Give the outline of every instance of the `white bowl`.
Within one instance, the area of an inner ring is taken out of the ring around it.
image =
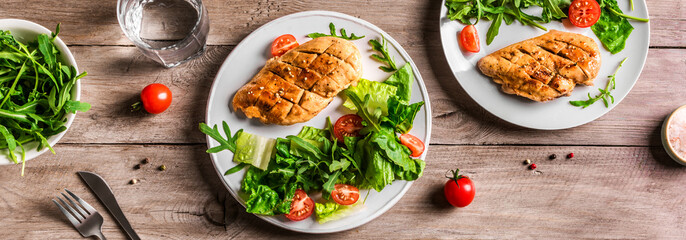
[[[7,31],[8,29],[17,41],[24,43],[30,42],[36,40],[38,35],[43,34],[52,34],[51,30],[33,22],[17,19],[0,19],[0,30]],[[58,37],[54,41],[55,45],[61,53],[60,62],[67,65],[74,66],[74,67],[78,73],[78,68],[75,59],[64,42]],[[46,146],[39,151],[35,150],[39,143],[35,142],[30,142],[24,145],[24,149],[26,150],[26,156],[25,160],[29,160],[35,158],[49,150]],[[75,114],[69,113],[67,115],[66,130],[47,139],[50,146],[54,146],[63,136],[69,128],[75,118]],[[0,165],[13,164],[13,162],[9,157],[6,150],[0,150]],[[71,91],[72,99],[78,101],[80,98],[80,81],[77,81]],[[18,146],[16,151],[19,163],[21,160],[21,151]]]
[[[670,136],[669,133],[669,129],[670,125],[674,122],[674,119],[678,112],[686,111],[686,105],[685,105],[678,108],[671,113],[665,120],[662,127],[662,142],[665,149],[668,154],[672,159],[681,164],[686,166],[686,159],[678,154],[672,145],[669,140]],[[684,138],[683,141],[686,141]]]

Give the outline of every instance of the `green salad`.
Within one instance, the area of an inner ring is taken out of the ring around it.
[[[241,191],[244,195],[247,212],[263,215],[285,214],[288,218],[294,220],[287,215],[292,212],[300,191],[309,193],[321,191],[324,202],[317,202],[314,209],[317,219],[321,223],[338,219],[354,211],[355,207],[362,204],[357,199],[349,204],[339,204],[331,193],[338,190],[338,186],[344,184],[358,189],[373,189],[379,192],[395,180],[403,180],[412,181],[422,176],[425,165],[423,160],[411,157],[414,152],[401,142],[398,136],[411,130],[415,116],[424,104],[424,102],[410,104],[411,88],[415,76],[409,63],[396,70],[383,82],[361,79],[357,85],[343,91],[346,98],[344,106],[353,111],[362,119],[362,126],[358,136],[337,139],[331,119],[327,118],[325,127],[304,126],[298,134],[275,139],[267,138],[239,130],[233,135],[227,123],[223,122],[223,137],[217,125],[211,127],[202,122],[199,127],[201,131],[216,140],[221,145],[206,150],[211,153],[227,150],[234,152],[234,160],[238,165],[226,171],[225,175],[232,174],[247,168],[241,186]],[[385,47],[379,47],[377,40],[369,43],[386,58],[374,58],[384,63],[395,65]]]
[[[72,100],[71,91],[77,80],[85,76],[85,72],[79,74],[73,66],[64,65],[60,60],[62,54],[53,43],[59,32],[59,24],[56,31],[50,35],[40,34],[35,41],[24,44],[16,40],[10,31],[0,31],[0,148],[5,149],[13,163],[19,163],[19,157],[14,153],[17,148],[21,150],[21,162],[24,163],[25,155],[25,144],[32,142],[38,142],[37,150],[47,147],[55,154],[47,140],[50,137],[66,130],[67,114],[79,111],[86,111],[90,109],[89,103]]]
[[[499,33],[499,29],[503,22],[508,25],[518,21],[524,25],[529,25],[547,31],[547,29],[540,24],[558,21],[568,17],[564,9],[568,8],[573,0],[446,0],[445,4],[448,9],[447,17],[451,20],[457,20],[464,24],[470,25],[472,19],[476,19],[475,25],[482,19],[492,21],[487,33],[487,44],[491,43]],[[648,19],[639,18],[624,14],[618,5],[616,0],[599,0],[597,2],[601,10],[600,18],[591,27],[592,30],[606,48],[613,54],[617,53],[624,49],[625,43],[633,29],[633,28],[627,19],[644,22],[648,22]],[[536,7],[542,10],[540,15],[527,14],[524,10],[532,7]],[[633,1],[631,4],[633,11]]]

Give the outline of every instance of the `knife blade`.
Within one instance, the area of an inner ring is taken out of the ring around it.
[[[118,223],[126,233],[130,239],[135,240],[140,240],[140,237],[136,233],[126,218],[119,205],[111,189],[104,179],[95,173],[83,171],[78,172],[79,175],[89,187]]]

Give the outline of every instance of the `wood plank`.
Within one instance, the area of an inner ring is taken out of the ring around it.
[[[3,227],[3,237],[9,239],[82,239],[50,201],[62,188],[68,188],[92,204],[100,211],[105,211],[74,172],[80,170],[98,172],[109,182],[128,218],[143,239],[159,238],[184,239],[268,238],[311,239],[373,239],[379,236],[393,236],[397,238],[544,238],[652,238],[671,239],[686,236],[686,229],[679,227],[686,225],[686,184],[686,172],[669,159],[661,148],[645,147],[554,147],[482,146],[430,146],[424,176],[418,180],[396,206],[375,220],[356,229],[336,234],[318,235],[305,235],[280,229],[246,213],[222,186],[202,145],[101,145],[57,144],[57,155],[45,155],[27,163],[27,176],[19,178],[19,166],[0,166],[0,223]],[[474,180],[477,192],[474,202],[466,208],[458,209],[449,206],[442,196],[445,170],[458,167]],[[123,239],[123,234],[109,215],[105,213],[105,235],[112,239]],[[573,151],[575,158],[550,161],[545,157],[553,152],[560,156]],[[538,171],[527,170],[521,160],[531,158],[538,166]],[[146,156],[152,162],[138,171],[131,168]],[[162,173],[154,168],[163,163],[169,168]],[[142,181],[135,185],[127,184],[133,177]]]
[[[310,10],[326,10],[337,11],[359,17],[376,25],[388,32],[404,46],[425,45],[428,40],[426,36],[438,34],[438,18],[441,0],[423,1],[374,1],[358,0],[329,2],[322,4],[316,0],[259,1],[221,0],[207,0],[203,3],[207,6],[211,23],[211,28],[208,42],[212,45],[235,45],[248,34],[267,22],[292,13]],[[18,18],[30,20],[51,28],[59,22],[63,23],[61,36],[68,44],[81,45],[133,45],[122,33],[117,21],[115,1],[83,1],[73,0],[63,1],[57,9],[53,2],[45,0],[32,1],[10,0],[0,3],[0,15],[4,18]],[[682,47],[686,46],[686,27],[683,23],[686,19],[686,2],[679,0],[647,0],[651,21],[651,46],[659,46]]]
[[[168,69],[161,68],[132,47],[100,47],[78,46],[72,48],[81,69],[90,73],[83,81],[83,99],[94,106],[88,113],[79,113],[72,129],[65,136],[64,143],[205,143],[205,137],[197,131],[197,123],[204,121],[207,96],[210,86],[223,59],[229,54],[231,47],[210,47],[204,56],[179,67]],[[433,110],[433,124],[432,143],[441,144],[539,144],[562,145],[621,145],[660,146],[659,129],[663,119],[669,112],[685,102],[680,96],[686,96],[686,88],[665,84],[665,81],[676,81],[686,75],[686,49],[650,49],[646,66],[638,82],[626,99],[608,114],[589,124],[571,129],[558,131],[540,131],[526,129],[509,124],[491,115],[478,105],[459,87],[443,57],[435,58],[435,54],[442,54],[440,47],[408,47],[409,52],[418,66],[427,86]],[[140,89],[153,81],[169,85],[175,97],[171,108],[163,114],[155,115],[129,112],[128,106],[135,102]],[[618,84],[622,84],[622,80],[618,78]]]

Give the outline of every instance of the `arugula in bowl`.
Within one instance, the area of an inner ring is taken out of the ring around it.
[[[86,72],[79,74],[74,66],[67,65],[60,61],[62,57],[59,49],[54,42],[61,28],[58,24],[56,31],[50,35],[44,34],[38,35],[36,39],[27,43],[22,43],[15,38],[10,31],[0,30],[0,149],[6,150],[11,161],[23,164],[26,159],[26,148],[29,143],[37,143],[37,151],[47,147],[53,154],[55,153],[48,141],[50,137],[65,131],[68,115],[77,111],[86,111],[90,109],[90,104],[74,100],[72,92],[77,80],[85,76]],[[21,152],[20,158],[15,152]]]

